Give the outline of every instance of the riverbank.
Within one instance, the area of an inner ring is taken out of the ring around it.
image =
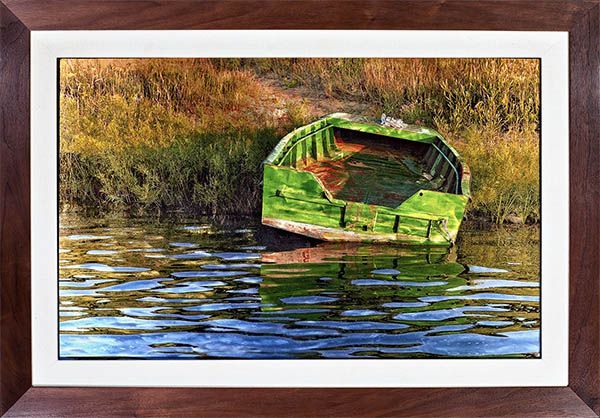
[[[534,60],[457,60],[250,59],[244,60],[61,60],[60,143],[60,200],[63,211],[78,208],[157,216],[172,213],[213,216],[242,215],[258,216],[260,208],[261,163],[281,137],[294,128],[327,113],[342,111],[376,117],[383,112],[401,117],[406,121],[435,127],[459,150],[471,168],[473,179],[473,200],[466,217],[500,223],[508,220],[533,223],[539,221],[539,63]]]

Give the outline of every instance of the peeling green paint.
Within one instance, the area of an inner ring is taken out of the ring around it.
[[[327,241],[395,242],[405,244],[450,245],[455,241],[470,194],[470,171],[456,151],[434,130],[412,126],[403,129],[389,128],[356,116],[337,113],[295,130],[284,137],[264,162],[262,219],[264,224]]]

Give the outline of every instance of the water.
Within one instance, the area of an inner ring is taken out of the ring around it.
[[[463,228],[459,244],[450,251],[443,249],[412,249],[379,245],[319,244],[250,223],[218,227],[206,222],[156,222],[145,220],[95,220],[65,216],[61,219],[59,261],[60,327],[60,358],[137,358],[170,359],[236,358],[268,359],[291,358],[372,358],[539,357],[540,324],[539,303],[539,229],[480,231]]]

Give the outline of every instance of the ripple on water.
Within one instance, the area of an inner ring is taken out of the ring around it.
[[[61,289],[66,288],[74,287],[79,288],[93,287],[98,284],[115,281],[112,279],[92,279],[90,280],[79,281],[63,280],[59,281],[59,285]]]
[[[196,251],[180,254],[173,255],[172,257],[176,259],[196,259],[209,258],[213,256],[209,253],[205,251],[197,250],[199,251]]]
[[[176,318],[190,320],[199,320],[206,319],[211,317],[211,315],[201,314],[203,315],[177,314],[179,313],[164,312],[170,309],[170,307],[160,306],[158,307],[147,307],[141,308],[137,307],[129,308],[120,308],[119,311],[125,315],[135,317],[161,317]]]
[[[429,305],[429,303],[423,302],[390,302],[382,304],[382,307],[389,308],[404,308],[423,307]]]
[[[92,255],[113,255],[118,253],[118,251],[112,250],[90,250],[85,254]]]
[[[258,314],[265,315],[277,315],[275,316],[283,315],[306,314],[314,314],[330,312],[330,309],[310,309],[282,309],[260,312]]]
[[[146,253],[161,252],[166,250],[163,248],[133,248],[135,249],[130,249],[126,251],[129,252],[142,252]]]
[[[183,294],[188,293],[207,292],[211,292],[214,290],[213,287],[225,286],[226,283],[219,281],[196,281],[190,282],[179,283],[173,286],[152,290],[155,292],[168,293]]]
[[[99,295],[97,289],[65,289],[61,288],[60,290],[59,288],[59,293],[60,297],[74,297],[91,296],[95,296]]]
[[[293,296],[289,297],[281,298],[281,301],[286,304],[310,304],[329,303],[334,302],[338,300],[338,298],[329,297],[325,296]]]
[[[98,328],[121,330],[161,330],[169,327],[186,326],[194,325],[193,321],[173,320],[154,320],[135,318],[126,316],[116,317],[110,317],[88,317],[80,319],[68,321],[64,321],[60,323],[60,331],[78,332],[89,331]]]
[[[397,275],[402,273],[398,270],[394,269],[376,269],[371,271],[372,274],[383,275]]]
[[[143,297],[136,300],[140,302],[151,303],[177,303],[175,304],[184,303],[197,303],[199,302],[210,301],[206,299],[180,298],[163,298],[151,296],[147,297]]]
[[[234,261],[235,260],[243,260],[258,259],[262,256],[257,253],[235,252],[221,252],[219,253],[214,253],[213,256],[226,260]]]
[[[328,327],[345,330],[395,330],[408,328],[409,326],[405,324],[397,323],[366,321],[354,321],[350,322],[342,321],[297,321],[294,325],[303,326],[311,326]]]
[[[227,310],[248,309],[252,309],[259,308],[262,306],[267,306],[266,304],[254,303],[210,303],[190,307],[186,307],[183,309],[190,311],[222,311]]]
[[[472,273],[476,274],[483,273],[508,273],[509,271],[505,269],[480,266],[473,265],[469,265],[467,267],[468,269],[468,273]]]
[[[435,302],[449,300],[495,300],[508,301],[531,302],[539,302],[539,296],[533,295],[532,296],[526,295],[519,295],[499,293],[475,293],[477,294],[459,295],[446,295],[428,296],[420,297],[419,300],[426,302]]]
[[[174,280],[169,278],[158,278],[160,279],[142,280],[138,280],[130,281],[111,286],[105,287],[98,289],[102,292],[122,292],[133,291],[148,290],[163,286],[163,282]]]
[[[221,331],[236,331],[254,334],[275,334],[284,336],[299,337],[328,336],[340,335],[338,331],[334,329],[320,328],[293,328],[289,327],[285,324],[277,323],[260,322],[239,320],[235,319],[219,319],[206,322],[208,325]]]
[[[341,315],[344,316],[356,317],[365,316],[367,316],[386,315],[386,313],[384,312],[372,310],[364,309],[358,309],[354,310],[347,310],[342,312]]]
[[[494,327],[502,327],[509,326],[515,324],[511,321],[479,321],[478,320],[477,325],[481,326]]]
[[[68,239],[73,240],[102,240],[114,238],[112,236],[104,235],[83,234],[73,234],[75,235],[71,235],[67,236]]]
[[[172,242],[168,244],[173,247],[184,248],[195,248],[199,246],[199,245],[195,243],[185,242]]]
[[[456,334],[433,336],[424,339],[418,349],[421,352],[429,354],[456,357],[471,356],[475,357],[483,355],[490,356],[498,356],[514,354],[518,354],[535,353],[539,352],[539,330],[532,330],[530,331],[522,331],[499,333],[495,335],[485,335],[472,333]],[[410,353],[415,348],[386,348],[381,351],[391,353]]]
[[[97,263],[84,263],[82,264],[78,264],[66,266],[61,266],[61,268],[66,269],[80,269],[104,272],[129,273],[133,273],[149,271],[149,268],[141,267],[115,266],[110,266],[105,264]]]
[[[259,264],[243,264],[239,263],[237,264],[206,264],[201,266],[201,268],[206,269],[218,270],[229,269],[242,269],[246,268],[253,269],[257,269],[261,267],[261,265]]]
[[[195,271],[188,271],[174,272],[170,274],[177,278],[191,278],[214,277],[226,277],[239,276],[249,274],[249,272],[232,270],[222,271],[199,270]]]
[[[262,282],[264,280],[260,277],[247,277],[243,278],[239,278],[232,280],[235,282],[237,282],[249,284],[258,284]]]
[[[249,288],[247,289],[236,289],[228,290],[228,293],[239,294],[257,294],[259,293],[259,289],[257,288]]]
[[[427,287],[442,286],[448,283],[444,281],[431,281],[427,282],[415,281],[407,281],[387,280],[365,279],[358,279],[350,281],[353,285],[362,286],[398,286],[421,287]]]
[[[393,317],[397,320],[416,321],[441,321],[459,317],[470,316],[489,316],[485,314],[476,314],[479,312],[505,312],[509,310],[491,306],[469,306],[465,307],[461,307],[426,311],[401,313]]]
[[[82,316],[82,314],[81,312],[71,311],[66,311],[60,310],[59,312],[59,316],[62,317],[75,317]]]
[[[485,279],[479,279],[477,280],[473,280],[474,284],[470,284],[464,285],[449,289],[447,290],[450,291],[475,290],[479,289],[500,288],[527,287],[539,287],[539,282],[532,282],[516,280]]]

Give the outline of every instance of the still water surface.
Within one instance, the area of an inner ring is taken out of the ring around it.
[[[101,220],[62,216],[61,220],[59,260],[60,358],[146,358],[151,359],[254,358],[372,358],[539,357],[540,324],[539,229],[530,227],[487,231],[462,229],[458,245],[452,249],[414,249],[377,245],[321,244],[270,230],[250,222],[243,225],[216,226],[206,222],[159,222],[141,219]]]

